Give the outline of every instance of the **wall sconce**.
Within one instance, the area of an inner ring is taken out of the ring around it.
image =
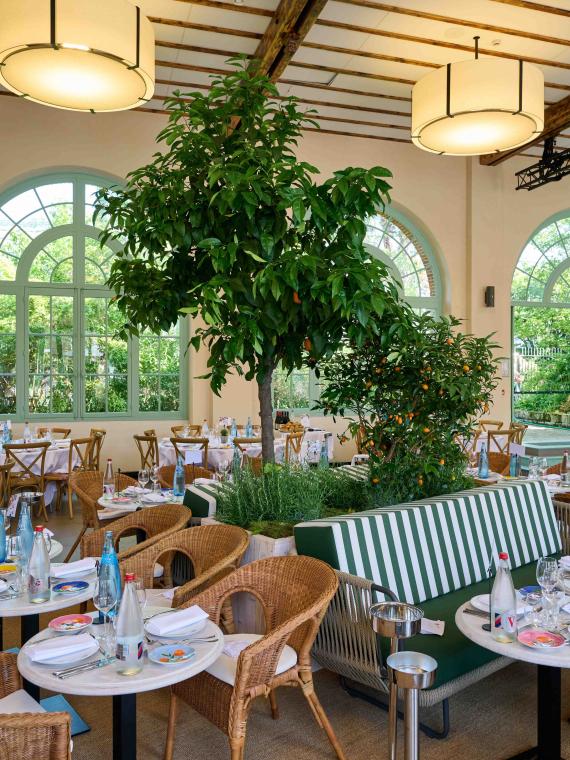
[[[485,289],[484,302],[486,307],[495,307],[495,286],[487,286]]]

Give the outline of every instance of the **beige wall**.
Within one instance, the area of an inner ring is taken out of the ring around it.
[[[569,207],[567,180],[531,192],[515,192],[514,172],[531,162],[532,158],[511,160],[495,168],[481,167],[477,160],[433,156],[408,145],[308,132],[299,147],[299,157],[319,167],[323,180],[338,168],[350,165],[372,166],[378,164],[388,167],[394,173],[392,199],[395,206],[410,217],[430,241],[439,263],[444,287],[444,310],[464,320],[466,329],[482,335],[495,331],[503,356],[510,356],[510,287],[513,269],[524,243],[540,223],[554,213]],[[165,122],[162,116],[131,112],[96,116],[63,112],[3,96],[0,101],[0,190],[36,173],[67,168],[90,170],[120,177],[149,160],[156,149],[154,137]],[[218,399],[211,393],[205,380],[193,380],[190,384],[189,405],[191,421],[213,420],[227,414],[243,419],[257,416],[258,405],[255,386],[232,376]],[[142,422],[107,421],[104,426],[109,430],[104,452],[124,468],[135,467],[137,461],[131,434],[146,425]],[[501,378],[493,413],[507,420],[510,414],[510,377]],[[496,286],[496,308],[485,308],[482,294],[486,285]],[[202,374],[206,367],[206,354],[192,355],[192,375]],[[345,459],[353,452],[351,443],[341,448],[335,441],[335,457]],[[91,423],[72,423],[74,435],[87,431]],[[324,417],[323,426],[338,432],[342,425]],[[159,433],[166,434],[173,422],[154,424]]]

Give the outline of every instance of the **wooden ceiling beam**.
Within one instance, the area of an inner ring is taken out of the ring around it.
[[[517,155],[520,151],[542,142],[547,138],[557,136],[567,128],[570,127],[570,96],[569,96],[549,107],[545,111],[545,124],[543,132],[534,139],[519,148],[486,155],[480,156],[480,163],[489,166],[495,166],[512,157]]]
[[[455,25],[523,38],[560,45],[570,46],[570,40],[512,28],[455,17],[446,16],[426,11],[422,11],[397,5],[380,2],[373,0],[337,0],[345,4],[409,16],[426,20],[439,22],[451,25]]]
[[[218,0],[175,0],[180,3],[191,4],[239,13],[245,13],[258,16],[271,17],[273,16],[273,11],[257,7],[242,5],[238,5],[228,2],[218,2]]]
[[[162,25],[173,26],[179,28],[226,35],[258,40],[264,36],[260,33],[244,30],[236,29],[232,27],[223,27],[203,24],[175,19],[152,16],[147,16],[148,20],[155,24]]]
[[[280,78],[278,83],[289,85],[340,93],[366,97],[370,97],[407,102],[411,102],[411,97],[399,95],[381,93],[365,90],[360,90],[349,88],[344,88],[324,83],[306,82],[302,80],[298,80],[285,78]]]
[[[570,10],[553,6],[545,5],[527,0],[492,0],[496,2],[537,12],[543,12],[570,18]]]

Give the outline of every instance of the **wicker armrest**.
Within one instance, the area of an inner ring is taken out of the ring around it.
[[[22,680],[19,672],[17,668],[17,654],[5,652],[0,652],[0,699],[22,688]]]
[[[71,760],[71,718],[68,712],[59,712],[55,713],[17,713],[0,715],[0,750],[9,750],[5,757],[24,758],[39,757],[51,760]],[[0,752],[1,757],[5,756]]]

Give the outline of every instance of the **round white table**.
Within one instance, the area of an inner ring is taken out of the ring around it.
[[[234,453],[234,445],[226,444],[228,445],[209,445],[208,450],[208,460],[207,464],[211,469],[216,470],[221,462],[225,461],[229,467],[231,465]],[[159,442],[159,461],[161,466],[176,464],[175,451],[173,445],[168,439]],[[193,463],[199,465],[206,466],[203,462],[203,452],[196,444],[181,444],[179,447],[182,451],[189,452],[191,461],[186,463]],[[276,461],[283,461],[285,449],[285,439],[279,438],[275,440],[274,448]],[[261,444],[254,444],[247,447],[246,454],[251,457],[256,457],[261,456]]]
[[[482,629],[483,619],[463,612],[464,608],[472,606],[467,602],[456,611],[455,622],[461,633],[477,644],[491,651],[515,660],[536,664],[538,677],[537,690],[538,699],[537,708],[537,746],[516,755],[508,760],[561,760],[561,668],[570,668],[570,645],[554,650],[536,649],[524,646],[517,641],[507,644],[496,641],[489,632]]]
[[[197,653],[190,661],[173,665],[163,665],[149,661],[146,655],[143,671],[133,676],[123,676],[116,672],[114,663],[62,680],[53,675],[53,666],[32,663],[26,652],[26,645],[21,649],[17,661],[18,669],[24,678],[33,683],[52,692],[95,697],[100,696],[113,696],[113,760],[136,760],[136,693],[154,690],[180,682],[200,673],[212,664],[220,656],[224,643],[223,633],[215,624],[208,620],[204,629],[198,635],[216,635],[216,643],[196,643],[191,645]],[[161,611],[163,607],[151,608],[146,607],[145,615]],[[92,656],[91,660],[97,660],[102,656],[98,653]],[[46,632],[42,632],[39,638],[43,638]]]

